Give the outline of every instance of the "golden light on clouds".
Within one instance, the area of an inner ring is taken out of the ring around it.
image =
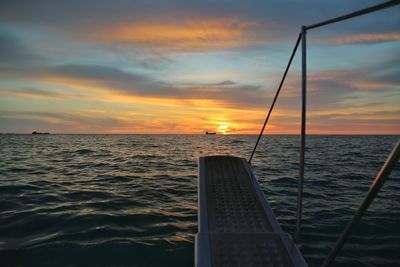
[[[35,100],[43,98],[57,101],[57,112],[34,112],[30,114],[17,113],[3,116],[25,120],[38,120],[53,125],[50,132],[97,133],[116,133],[120,134],[139,133],[165,133],[202,134],[206,131],[214,131],[220,134],[254,134],[259,132],[266,114],[265,107],[247,105],[246,101],[240,102],[252,91],[241,88],[248,94],[235,90],[237,84],[206,84],[184,83],[168,84],[167,90],[173,90],[169,94],[162,92],[158,94],[153,92],[147,94],[146,90],[153,84],[158,85],[157,81],[153,80],[135,92],[135,84],[128,82],[119,87],[115,86],[120,84],[90,77],[70,76],[53,73],[45,75],[30,76],[26,81],[39,82],[47,87],[69,89],[61,95],[45,95],[49,90],[32,90],[22,91],[3,90],[0,94],[10,97]],[[330,106],[308,111],[309,125],[309,133],[315,134],[328,133],[374,133],[375,129],[367,127],[368,123],[375,122],[386,133],[395,133],[399,131],[399,126],[394,127],[392,122],[397,120],[399,112],[398,105],[381,104],[352,106],[352,102],[335,108]],[[373,82],[368,78],[363,79],[364,69],[360,70],[320,72],[309,74],[310,85],[316,82],[341,81],[341,85],[357,88],[357,93],[371,94],[370,90],[394,85],[377,81]],[[264,134],[297,134],[299,130],[299,110],[292,105],[277,106]],[[298,97],[298,87],[289,83],[280,99],[284,102]],[[310,86],[309,94],[318,93],[319,87]],[[70,109],[58,110],[59,104]],[[232,96],[236,94],[235,98],[226,98],[228,93]],[[257,95],[263,91],[256,91]]]
[[[370,33],[356,34],[344,36],[334,37],[324,38],[323,41],[326,42],[332,42],[338,44],[347,44],[369,42],[380,42],[391,41],[400,40],[400,32],[393,32],[389,33]]]
[[[107,41],[114,41],[141,45],[144,47],[153,47],[177,50],[194,49],[222,48],[237,47],[249,44],[249,42],[254,42],[254,39],[245,38],[255,32],[251,31],[258,25],[256,22],[237,19],[194,19],[185,21],[173,22],[169,21],[164,23],[159,21],[158,23],[152,22],[146,23],[141,22],[131,23],[104,28],[93,34],[93,37]]]

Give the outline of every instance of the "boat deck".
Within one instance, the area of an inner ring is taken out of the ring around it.
[[[200,158],[199,165],[199,227],[196,239],[196,266],[307,266],[302,256],[293,241],[282,231],[257,182],[246,160],[242,158],[227,156],[209,156]]]

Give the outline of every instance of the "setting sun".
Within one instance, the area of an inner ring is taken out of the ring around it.
[[[228,132],[229,128],[228,124],[226,123],[222,123],[218,128],[218,132],[222,132],[220,133],[225,134]]]

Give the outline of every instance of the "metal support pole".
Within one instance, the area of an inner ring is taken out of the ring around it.
[[[384,184],[387,178],[398,161],[400,157],[400,139],[395,146],[382,167],[375,178],[370,187],[366,196],[358,209],[355,213],[350,223],[348,224],[338,240],[334,248],[330,252],[322,267],[329,267],[333,262],[335,258],[349,237],[354,227],[365,213],[372,202]]]
[[[280,83],[279,86],[269,110],[266,118],[255,145],[248,162],[251,166],[251,161],[253,157],[258,145],[265,128],[267,124],[271,114],[276,102],[283,85],[290,67],[297,50],[297,48],[301,39],[301,32],[298,36],[296,43],[293,50],[286,68]]]
[[[306,30],[310,30],[311,29],[316,28],[330,24],[353,18],[359,16],[367,14],[381,10],[387,8],[395,6],[400,4],[400,0],[392,0],[367,8],[345,15],[331,19],[321,22],[312,25],[306,26]]]
[[[306,61],[306,28],[304,25],[302,28],[302,90],[302,97],[301,132],[300,154],[299,173],[298,190],[297,205],[296,226],[294,238],[296,242],[299,242],[300,228],[302,212],[303,188],[304,174],[305,152],[306,127],[306,98],[307,84]]]

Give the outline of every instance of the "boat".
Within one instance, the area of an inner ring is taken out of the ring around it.
[[[48,135],[51,133],[45,132],[43,132],[33,131],[32,134],[37,135]]]
[[[216,132],[209,132],[207,130],[205,134],[208,135],[216,135]]]

